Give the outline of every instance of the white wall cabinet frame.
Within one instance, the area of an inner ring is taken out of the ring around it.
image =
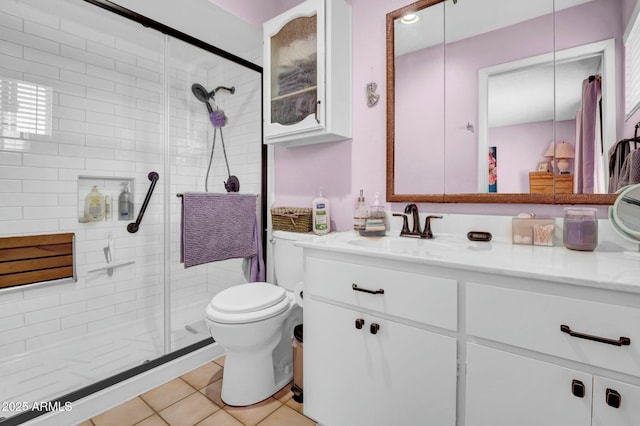
[[[264,44],[264,143],[285,146],[294,146],[350,139],[352,132],[352,59],[351,6],[342,0],[308,0],[263,24]],[[307,54],[315,50],[315,75],[311,73],[312,61]],[[315,47],[311,41],[314,34],[305,32],[315,23]]]

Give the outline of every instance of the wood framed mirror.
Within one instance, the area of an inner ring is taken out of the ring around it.
[[[387,14],[387,202],[586,204],[613,204],[616,197],[608,187],[608,149],[618,141],[624,117],[619,101],[624,83],[621,37],[624,29],[621,19],[601,19],[604,12],[608,16],[622,16],[620,9],[612,11],[608,0],[420,0]],[[587,104],[581,92],[592,76],[600,85],[596,98],[597,126],[577,115]],[[577,136],[593,127],[598,135],[583,148]],[[490,163],[497,160],[497,190],[490,192]],[[569,142],[571,154],[561,154],[558,143]],[[593,160],[585,154],[591,145],[600,147]],[[539,171],[540,163],[549,162],[552,171]],[[594,25],[585,26],[584,16],[594,16]],[[596,170],[584,165],[595,160],[601,161]],[[582,31],[573,31],[576,25],[582,25]],[[584,177],[586,170],[596,178]],[[491,147],[497,155],[491,158]]]

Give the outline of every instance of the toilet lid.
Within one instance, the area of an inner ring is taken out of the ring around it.
[[[211,302],[211,307],[215,310],[222,313],[245,313],[263,310],[277,304],[286,298],[286,294],[285,289],[272,284],[260,283],[248,283],[235,286],[222,291],[213,298]]]

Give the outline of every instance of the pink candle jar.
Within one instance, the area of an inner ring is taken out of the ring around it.
[[[597,247],[598,241],[598,223],[596,215],[597,210],[593,208],[582,208],[570,207],[564,209],[565,213],[563,225],[563,242],[566,247],[573,250],[588,251],[592,251]]]

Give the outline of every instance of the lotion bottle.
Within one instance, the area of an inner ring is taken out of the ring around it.
[[[93,186],[92,190],[85,198],[85,209],[84,207],[85,218],[89,221],[94,222],[103,220],[104,214],[104,198],[102,194],[98,191],[97,186]]]
[[[319,197],[313,200],[312,205],[312,219],[313,225],[312,229],[315,234],[322,235],[329,233],[330,229],[330,220],[329,201],[326,197],[325,199],[321,191]]]

